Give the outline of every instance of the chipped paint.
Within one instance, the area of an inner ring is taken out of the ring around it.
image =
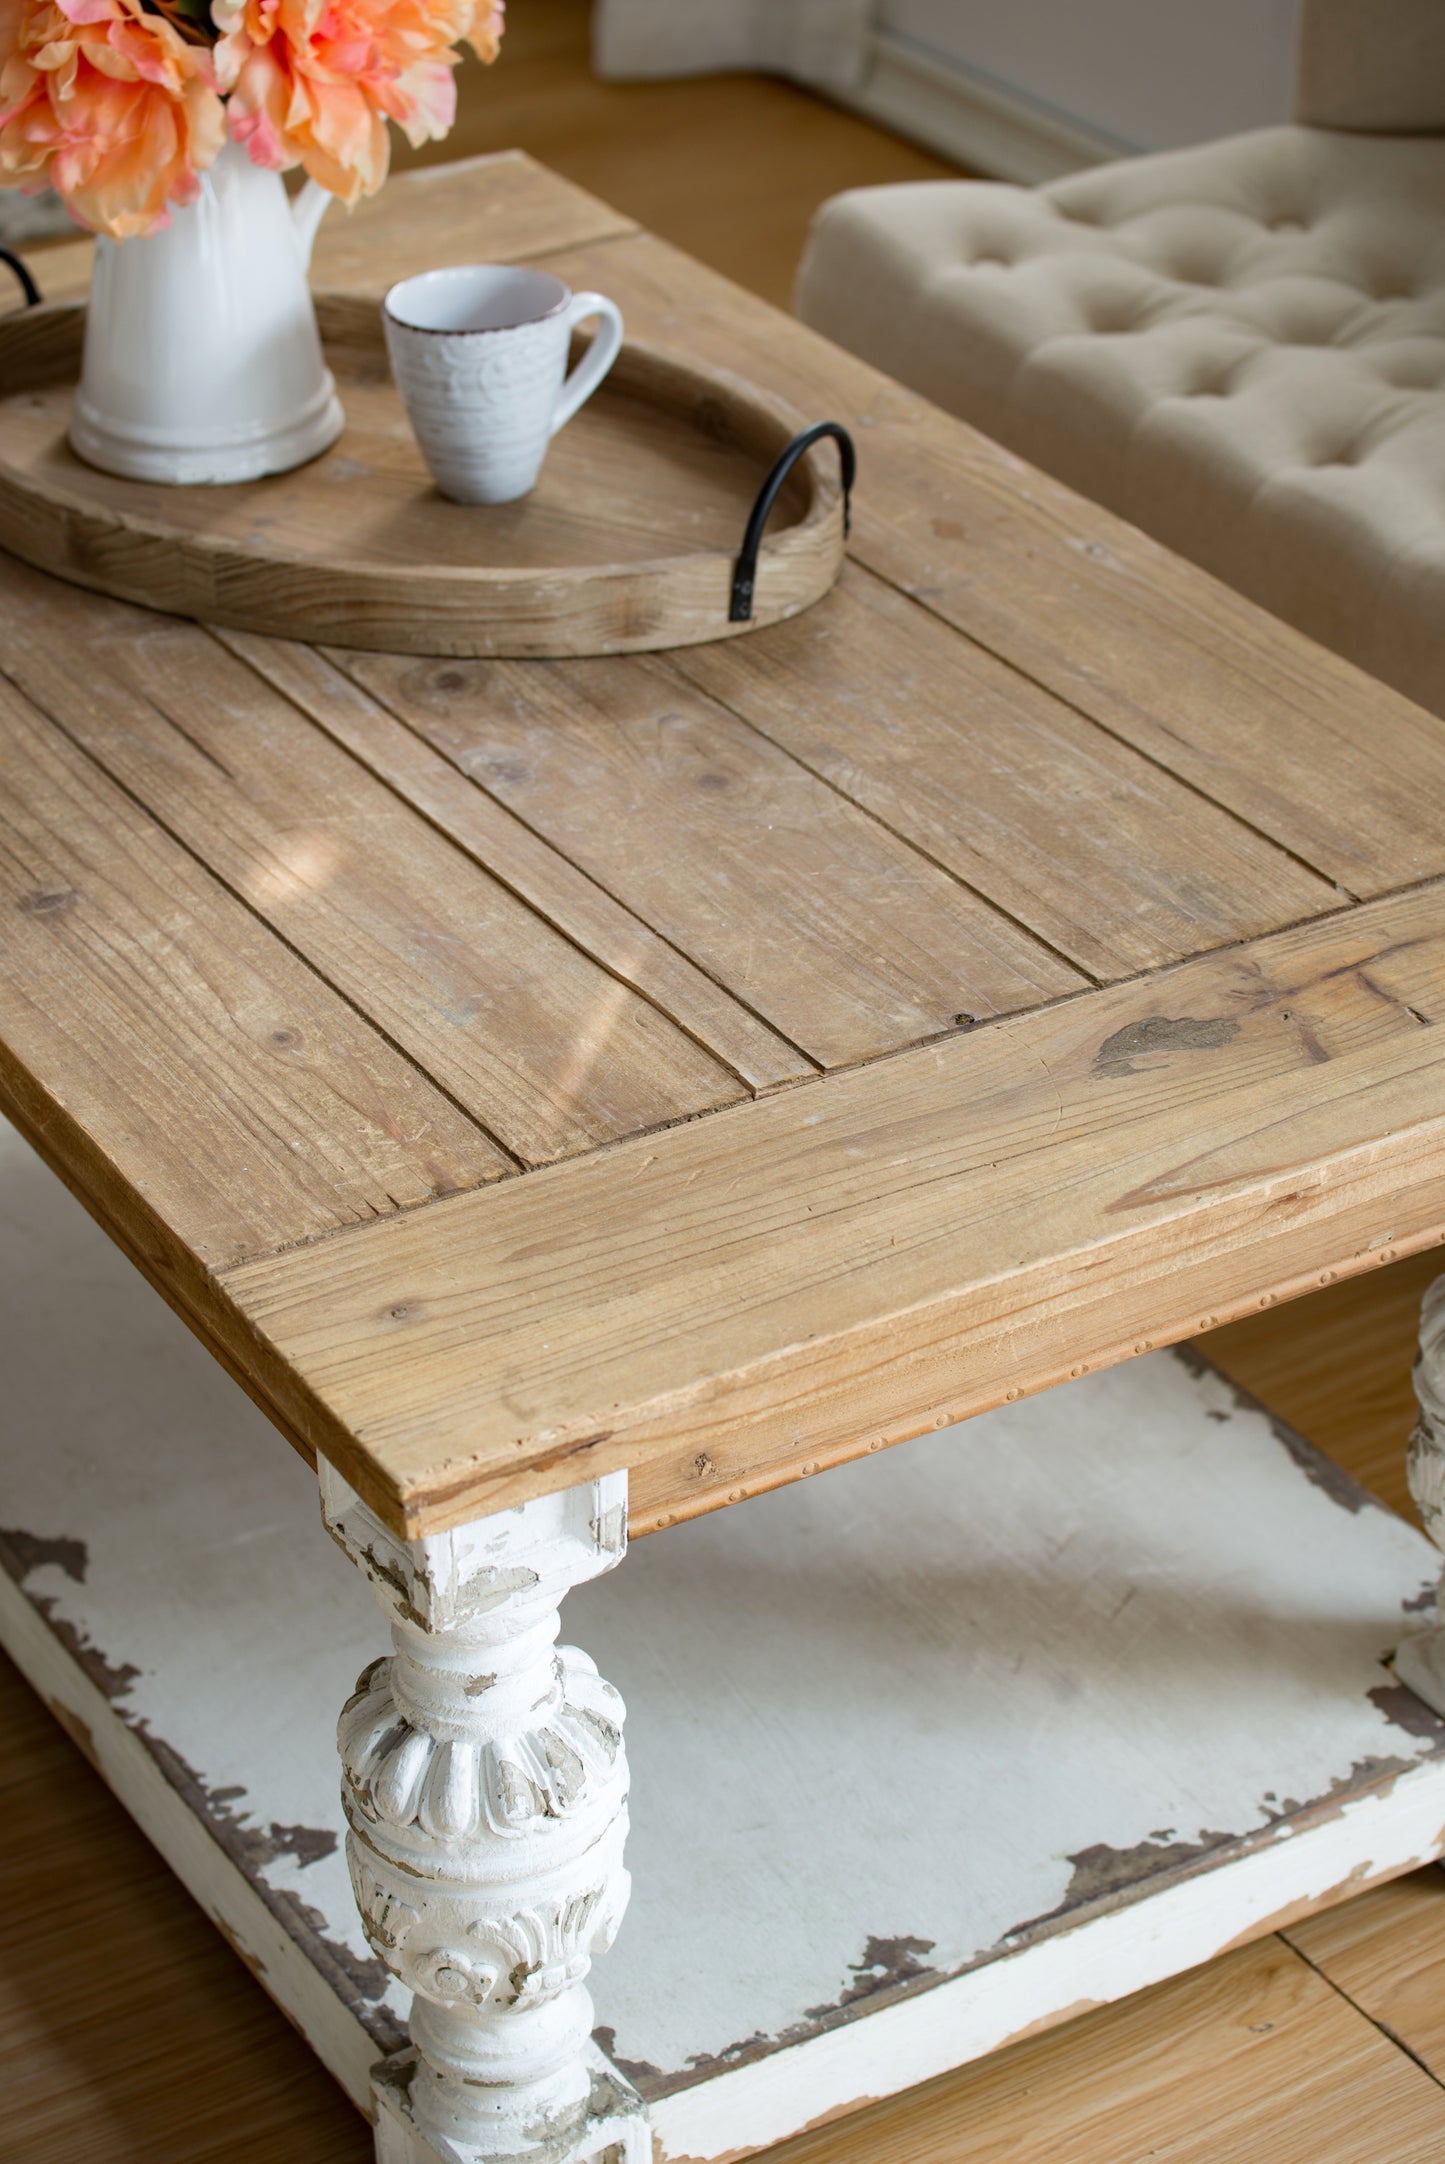
[[[1413,1737],[1430,1741],[1437,1750],[1445,1749],[1445,1721],[1404,1684],[1397,1682],[1378,1686],[1367,1694],[1370,1700],[1391,1723]]]
[[[755,2034],[712,2053],[693,2055],[686,2070],[667,2075],[641,2061],[630,2076],[645,2099],[671,2094],[732,2068],[747,2065],[872,2012],[914,1990],[944,1980],[939,1972],[923,1965],[917,1956],[933,1951],[934,1941],[910,1936],[881,1937],[869,1935],[859,1960],[847,1965],[854,1982],[844,1988],[835,2003],[808,2008],[806,2016],[775,2035]],[[624,2072],[627,2064],[617,2061]]]
[[[1170,1353],[1196,1375],[1213,1377],[1228,1390],[1236,1410],[1265,1420],[1273,1436],[1308,1480],[1353,1516],[1370,1509],[1389,1513],[1388,1506],[1246,1390],[1193,1343],[1185,1341],[1170,1348]]]
[[[635,2047],[655,2027],[633,2006],[617,2033],[633,2043],[638,2085],[653,2102],[675,2099],[797,2047],[811,2047],[861,2017],[868,2017],[887,2007],[922,2001],[930,1994],[978,1976],[993,1965],[1095,1925],[1109,1916],[1143,1906],[1192,1882],[1226,1873],[1252,1858],[1276,1854],[1284,1841],[1339,1820],[1345,1811],[1368,1800],[1385,1804],[1401,1776],[1445,1754],[1445,1724],[1413,1737],[1417,1748],[1394,1751],[1387,1740],[1391,1729],[1382,1728],[1380,1747],[1356,1749],[1344,1757],[1344,1771],[1321,1764],[1313,1769],[1314,1786],[1299,1786],[1293,1795],[1264,1791],[1267,1782],[1231,1802],[1228,1816],[1213,1816],[1177,1832],[1160,1817],[1132,1840],[1121,1842],[1101,1830],[1101,1838],[1057,1852],[1062,1875],[1054,1898],[1033,1911],[1015,1911],[1015,1919],[1000,1916],[997,1929],[961,1959],[951,1946],[946,1959],[924,1941],[929,1958],[926,1965],[915,1946],[907,1949],[919,1973],[879,1960],[880,1945],[870,1942],[862,1962],[854,1958],[846,1967],[847,1982],[824,2003],[804,1999],[798,2014],[780,2022],[734,2031],[731,2042],[691,2050],[673,2059]],[[1368,1650],[1366,1664],[1357,1684],[1360,1706],[1375,1718],[1392,1724],[1396,1734],[1413,1733],[1397,1715],[1415,1712],[1389,1695],[1389,1677],[1374,1665],[1388,1650],[1391,1620],[1403,1617],[1405,1599],[1413,1596],[1419,1573],[1412,1558],[1425,1552],[1418,1535],[1406,1529],[1280,1423],[1275,1421],[1191,1347],[1158,1354],[1153,1365],[1166,1396],[1151,1401],[1146,1387],[1135,1416],[1141,1424],[1150,1423],[1150,1404],[1159,1406],[1157,1417],[1174,1418],[1166,1411],[1169,1371],[1180,1374],[1198,1441],[1190,1448],[1199,1494],[1192,1508],[1198,1509],[1212,1488],[1218,1493],[1218,1466],[1237,1473],[1242,1453],[1254,1452],[1262,1475],[1261,1508],[1268,1513],[1296,1508],[1299,1512],[1296,1554],[1318,1553],[1321,1534],[1333,1543],[1354,1541],[1358,1536],[1345,1530],[1353,1522],[1380,1529],[1367,1537],[1409,1558],[1404,1564],[1405,1588],[1396,1596],[1393,1614],[1387,1602],[1380,1637]],[[720,1578],[733,1589],[732,1623],[715,1618],[710,1628],[729,1632],[728,1688],[737,1688],[739,1672],[736,1613],[759,1595],[755,1564],[751,1580],[739,1579],[737,1560],[729,1564],[722,1536],[706,1532],[706,1521],[684,1537],[717,1544]],[[995,1416],[994,1425],[1001,1428],[1006,1420],[1032,1431],[1031,1448],[1036,1448],[1045,1419],[1058,1415],[1060,1448],[1078,1449],[1078,1428],[1068,1416],[1069,1392],[1061,1392],[1053,1403],[1020,1410],[1017,1416]],[[1290,1479],[1270,1467],[1270,1453],[1281,1447],[1286,1464],[1304,1476],[1294,1491],[1302,1497],[1313,1491],[1344,1521],[1337,1531],[1320,1522],[1303,1504],[1290,1504]],[[1141,1361],[1133,1374],[1119,1370],[1089,1386],[1104,1401],[1134,1396],[1149,1366]],[[1127,1586],[1128,1598],[1109,1609],[1125,1633],[1153,1635],[1148,1622],[1130,1620],[1129,1601],[1140,1602],[1139,1580]],[[948,1914],[948,1901],[937,1898],[953,1882],[960,1906],[974,1906],[966,1877],[961,1883],[942,1880],[932,1889],[931,1915]],[[852,1507],[869,1517],[867,1497],[861,1492],[863,1475],[850,1471],[834,1478],[833,1495],[842,1502],[847,1523],[846,1482],[856,1481],[859,1491]],[[983,1445],[981,1423],[971,1423],[938,1447],[955,1456],[977,1437]],[[848,1671],[844,1648],[852,1644],[851,1660],[856,1661],[858,1648],[843,1616],[832,1618],[832,1630],[841,1633],[838,1657]],[[936,1505],[939,1479],[968,1478],[962,1471],[955,1476],[940,1461],[922,1484]],[[690,1587],[710,1568],[680,1556],[676,1568]],[[911,1569],[936,1575],[945,1565],[941,1555],[928,1564],[915,1540]],[[807,1553],[790,1544],[775,1559],[782,1569],[790,1558],[807,1571]],[[1128,1537],[1150,1548],[1147,1515],[1140,1519]],[[632,1687],[615,1651],[600,1649],[627,1689]],[[1106,1481],[1107,1506],[1113,1509],[1122,1474],[1115,1470]],[[645,1811],[647,1771],[640,1771],[635,1826]],[[1305,1637],[1279,1647],[1287,1664],[1298,1660]],[[1221,1611],[1226,1618],[1238,1595],[1232,1580]],[[1049,1856],[1040,1854],[1038,1877],[1048,1884]],[[982,1476],[983,1448],[971,1460],[974,1478]],[[828,1515],[822,1502],[811,1509],[808,1522]],[[1249,1661],[1248,1647],[1241,1643],[1229,1657]],[[1222,1427],[1229,1431],[1216,1448],[1211,1439]],[[1055,1478],[1063,1479],[1063,1458],[1053,1465]],[[1287,1752],[1277,1763],[1285,1769],[1293,1762]],[[1191,1589],[1191,1606],[1198,1609],[1198,1589]],[[1106,1455],[1117,1461],[1117,1438]],[[646,1862],[637,1856],[634,1834],[634,1869]],[[655,1567],[664,1581],[667,1569],[660,1561]],[[789,1508],[801,1513],[806,1506],[796,1501]],[[952,1868],[959,1869],[959,1859],[949,1855]],[[662,1628],[663,1608],[658,1607],[658,1628]],[[1212,1499],[1204,1506],[1211,1512],[1218,1507]],[[900,1468],[899,1486],[908,1486]],[[1187,1551],[1190,1536],[1180,1535]],[[1193,1629],[1203,1628],[1197,1614]],[[910,1777],[921,1778],[917,1766]],[[1300,1575],[1292,1562],[1289,1573]]]
[[[57,1567],[83,1585],[88,1561],[84,1542],[39,1537],[9,1530],[0,1535],[0,1563],[91,1683],[97,1687],[148,1752],[169,1785],[180,1796],[295,1943],[304,1950],[336,1994],[367,2029],[379,2051],[394,2051],[405,2038],[401,2025],[381,2001],[391,1981],[381,1962],[363,1959],[330,1935],[326,1918],[291,1889],[268,1882],[266,1868],[287,1856],[304,1866],[335,1853],[339,1837],[334,1829],[272,1823],[268,1828],[252,1824],[242,1807],[247,1793],[242,1787],[213,1787],[143,1718],[137,1718],[124,1703],[142,1673],[133,1663],[115,1664],[58,1610],[55,1598],[34,1591],[26,1581],[40,1568]],[[84,1723],[62,1714],[62,1725],[94,1764],[95,1743]]]
[[[0,1564],[20,1583],[31,1571],[44,1566],[59,1567],[75,1584],[84,1584],[89,1560],[86,1543],[80,1540],[41,1536],[19,1528],[0,1528]]]
[[[629,2060],[620,2054],[617,2048],[615,2031],[611,2026],[599,2025],[592,2030],[593,2040],[623,2077],[637,2087],[660,2078],[661,2070],[649,2062]]]
[[[1169,1876],[1199,1863],[1226,1845],[1231,1837],[1223,1832],[1207,1832],[1194,1841],[1179,1841],[1157,1836],[1128,1848],[1115,1848],[1100,1842],[1067,1857],[1073,1871],[1065,1897],[1058,1907],[1006,1934],[1000,1945],[1008,1945],[1037,1932],[1044,1923],[1076,1919],[1080,1914],[1136,1890],[1141,1882]]]
[[[1423,1538],[1382,1511],[1341,1508],[1224,1385],[1161,1355],[951,1430],[647,1546],[614,1578],[570,1597],[565,1626],[633,1702],[633,1910],[594,1982],[599,2014],[639,2078],[745,2039],[742,2055],[654,2101],[662,2153],[716,2162],[755,2150],[1208,1957],[1220,1944],[1441,1851],[1445,1764],[1432,1738],[1413,1736],[1378,1661],[1431,1559]],[[295,1898],[314,1872],[332,1934],[348,1930],[337,1856],[302,1862],[307,1835],[330,1825],[332,1714],[380,1643],[367,1590],[318,1535],[313,1485],[260,1425],[244,1429],[193,1375],[178,1398],[147,1397],[155,1371],[183,1371],[189,1340],[136,1356],[144,1316],[112,1332],[104,1403],[66,1400],[64,1371],[36,1378],[31,1431],[17,1418],[6,1516],[91,1541],[83,1586],[54,1557],[30,1584],[97,1640],[117,1695],[77,1697],[102,1747],[171,1828],[184,1804],[128,1726],[142,1712],[205,1773],[211,1811],[231,1818]],[[264,1954],[269,1988],[314,2011],[321,1989],[305,1930],[328,1928],[297,1902],[281,1932],[207,1825],[204,1891]],[[308,2027],[341,2070],[367,2064],[339,2010]],[[1000,1943],[1006,1924],[1093,1895],[1022,1942]],[[1204,1829],[1251,1827],[1253,1840],[1182,1858]],[[160,1602],[167,1617],[195,1612],[195,1637],[168,1645],[153,1626]],[[1154,1720],[1152,1757],[1126,1763],[1141,1698]],[[1149,1875],[1110,1894],[1104,1884],[1142,1844]],[[35,1601],[9,1600],[66,1673]],[[826,2001],[830,2023],[780,2051],[766,2032],[793,2034]],[[36,1263],[33,1239],[18,1262],[12,1315]],[[1370,1788],[1334,1794],[1373,1750]],[[145,1667],[136,1679],[104,1659],[123,1648]],[[144,1502],[122,1477],[145,1454]]]
[[[918,1957],[934,1950],[934,1940],[910,1936],[882,1937],[868,1936],[860,1962],[849,1965],[856,1981],[842,1993],[837,2009],[810,2009],[810,2016],[822,2018],[845,2008],[859,2008],[864,2002],[877,2003],[885,1996],[924,1979],[936,1978],[938,1972],[924,1965]]]

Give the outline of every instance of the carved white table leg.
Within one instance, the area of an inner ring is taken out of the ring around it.
[[[1414,1374],[1419,1413],[1409,1444],[1408,1482],[1426,1530],[1438,1548],[1445,1550],[1445,1280],[1442,1276],[1431,1285],[1423,1300],[1419,1349]],[[1443,1578],[1433,1625],[1401,1643],[1393,1663],[1399,1678],[1437,1712],[1445,1716],[1445,1583]]]
[[[556,1645],[559,1603],[570,1588],[615,1566],[626,1549],[626,1474],[613,1476],[411,1544],[394,1537],[329,1466],[321,1466],[323,1513],[330,1532],[367,1575],[392,1622],[393,1654],[364,1672],[339,1728],[351,1876],[370,1945],[413,1993],[412,2050],[376,2071],[378,2164],[501,2164],[643,2164],[652,2154],[643,2105],[591,2042],[592,2004],[585,1982],[593,1957],[612,1944],[626,1903],[627,1777],[620,1698],[581,1651]]]

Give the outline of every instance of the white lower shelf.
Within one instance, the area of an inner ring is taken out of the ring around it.
[[[636,1545],[621,1569],[571,1597],[564,1622],[627,1699],[633,1776],[632,1905],[619,1942],[593,1978],[603,2043],[651,2103],[659,2158],[727,2158],[991,2051],[1012,2038],[1192,1966],[1228,1945],[1441,1853],[1445,1826],[1445,1728],[1382,1665],[1434,1584],[1435,1551],[1211,1372],[1159,1353]],[[359,2104],[371,2061],[399,2041],[405,2008],[359,1934],[342,1854],[333,1726],[358,1671],[382,1649],[374,1602],[320,1528],[312,1476],[22,1144],[0,1138],[0,1360],[5,1380],[0,1473],[0,1636]]]

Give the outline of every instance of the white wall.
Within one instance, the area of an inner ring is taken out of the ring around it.
[[[964,71],[983,88],[1040,108],[1126,151],[1165,148],[1288,119],[1298,0],[1005,0],[883,0],[875,25],[884,38],[916,54],[920,60]]]

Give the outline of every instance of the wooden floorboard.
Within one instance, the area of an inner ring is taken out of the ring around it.
[[[1445,2091],[1279,1939],[1274,1937],[1033,2042],[1014,2047],[971,2070],[789,2141],[772,2152],[769,2164],[963,2164],[1249,2164],[1374,2164],[1437,2160],[1445,2146]]]
[[[1432,1869],[1400,1879],[1340,1908],[1293,1926],[1284,1935],[1292,1946],[1373,2021],[1419,2061],[1438,2081],[1445,2082],[1445,1870]]]
[[[1419,2063],[1445,2081],[1445,1875],[1432,1870],[1274,1940],[848,2122],[799,2138],[771,2164],[955,2164],[963,2154],[981,2164],[1129,2164],[1150,2157],[1191,2164],[1270,2157],[1272,2164],[1407,2164],[1445,2154],[1445,2095]],[[0,1662],[0,1805],[0,2064],[8,2097],[0,2152],[10,2164],[367,2164],[369,2132],[11,1668]],[[786,86],[731,79],[683,85],[599,86],[585,73],[585,0],[521,0],[499,70],[469,78],[450,156],[521,142],[536,155],[772,300],[786,300],[806,220],[818,201],[841,186],[943,173],[936,161]],[[1403,1451],[1410,1420],[1409,1368],[1419,1294],[1440,1263],[1424,1255],[1214,1333],[1206,1347],[1221,1364],[1397,1507],[1404,1507]]]
[[[450,138],[429,156],[455,157],[524,145],[539,160],[780,306],[790,306],[794,275],[812,213],[825,198],[847,187],[953,176],[957,168],[805,92],[763,78],[715,77],[659,84],[604,84],[587,67],[589,0],[516,0],[501,57],[492,70],[468,62],[459,76],[459,121]],[[403,149],[396,164],[418,162]]]
[[[0,2147],[5,2164],[363,2164],[373,2153],[369,2130],[114,1799],[8,1661],[0,1661],[0,1812],[0,2072],[7,2098]]]

